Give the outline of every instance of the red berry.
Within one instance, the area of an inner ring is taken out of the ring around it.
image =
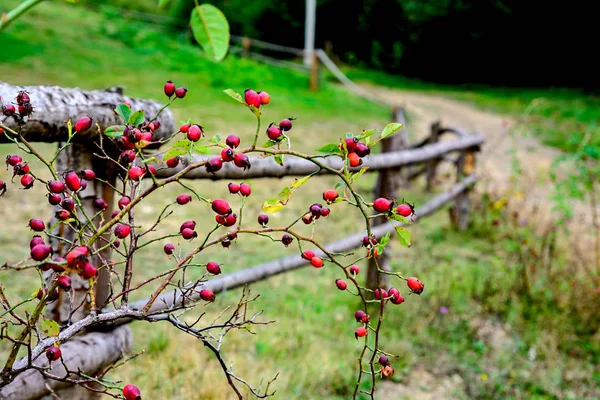
[[[237,221],[237,215],[233,213],[226,216],[222,215],[216,215],[215,218],[217,222],[218,223],[227,227],[234,226]]]
[[[355,152],[361,158],[366,156],[370,154],[370,149],[365,143],[361,142],[359,142],[356,147]]]
[[[80,272],[80,276],[84,279],[90,279],[96,276],[97,274],[97,269],[90,263],[86,263],[83,268],[84,269]]]
[[[380,365],[385,367],[386,366],[390,365],[390,362],[388,357],[384,355],[381,355],[379,358],[378,362]]]
[[[399,293],[398,289],[397,289],[393,287],[392,287],[386,292],[388,292],[388,296],[392,296],[396,294],[400,294]]]
[[[223,161],[228,162],[232,161],[234,160],[235,152],[230,148],[223,148],[221,152],[221,157]]]
[[[232,194],[236,194],[238,193],[240,189],[240,185],[238,184],[233,183],[229,183],[228,186],[229,192]]]
[[[242,168],[245,170],[250,168],[251,167],[249,159],[245,154],[241,153],[237,153],[234,157],[234,163],[237,167]]]
[[[142,168],[138,167],[132,167],[129,171],[128,175],[130,180],[135,181],[139,181],[141,177],[145,174],[145,172]]]
[[[190,195],[186,194],[181,194],[176,198],[176,202],[180,205],[184,205],[188,203],[192,200],[192,197]]]
[[[240,189],[239,191],[242,196],[247,197],[251,194],[251,187],[249,184],[245,183],[241,183],[240,185]]]
[[[324,261],[319,257],[316,256],[311,259],[311,265],[316,268],[322,268],[324,265]]]
[[[131,229],[129,225],[119,224],[115,227],[114,232],[115,234],[118,238],[123,239],[130,235]]]
[[[410,205],[406,204],[402,204],[398,206],[396,210],[398,214],[404,217],[408,217],[409,216],[413,213],[413,209]]]
[[[269,104],[270,100],[270,96],[267,92],[261,91],[258,93],[261,105],[265,105]]]
[[[285,132],[286,131],[288,131],[292,129],[292,119],[294,118],[287,118],[289,119],[284,119],[280,121],[278,125],[281,130]]]
[[[259,108],[261,104],[260,97],[257,92],[251,89],[246,89],[244,94],[244,98],[247,105],[252,106],[256,108]]]
[[[108,204],[107,203],[104,199],[100,198],[96,198],[93,203],[94,207],[104,211],[105,210],[108,208]]]
[[[179,156],[171,158],[165,161],[168,168],[174,168],[178,166],[179,162]]]
[[[6,192],[7,188],[6,183],[4,181],[0,180],[0,196],[1,196]]]
[[[222,158],[218,157],[213,157],[205,165],[207,172],[212,173],[214,173],[218,171],[222,168],[223,164]]]
[[[25,162],[17,164],[14,168],[14,174],[17,175],[25,175],[29,173],[30,171],[30,167],[28,163]]]
[[[175,247],[174,245],[169,243],[170,244],[166,244],[163,249],[166,255],[172,255],[174,251]]]
[[[111,214],[111,219],[113,219],[119,215],[119,211],[118,210],[114,210]]]
[[[197,237],[197,233],[193,230],[188,228],[184,228],[181,232],[182,237],[187,240],[190,240],[196,237]]]
[[[151,173],[149,174],[155,175],[156,173],[156,169],[153,165],[149,165],[148,164],[147,171]]]
[[[365,236],[362,240],[362,245],[365,247],[369,247],[373,246],[377,244],[377,240],[373,235],[370,237]]]
[[[38,244],[32,248],[30,252],[31,257],[35,261],[42,261],[46,259],[52,253],[52,249],[50,246],[43,244]]]
[[[179,131],[183,133],[187,133],[189,128],[190,128],[191,124],[187,123],[186,123],[182,125],[181,124]]]
[[[317,203],[310,205],[309,211],[310,211],[312,215],[316,217],[321,215],[321,213],[322,205]]]
[[[164,92],[167,97],[172,97],[175,92],[176,88],[172,81],[171,82],[170,80],[166,82],[164,86]]]
[[[86,180],[87,181],[91,181],[95,179],[96,177],[96,175],[94,171],[89,169],[87,169],[80,172],[80,174],[81,178]]]
[[[130,149],[131,150],[126,150],[121,153],[120,158],[120,159],[123,164],[128,164],[134,161],[136,157],[136,155],[134,151]]]
[[[387,377],[389,377],[393,376],[394,372],[395,372],[393,368],[392,367],[388,365],[389,366],[385,366],[382,370],[382,376]]]
[[[140,391],[135,385],[131,384],[127,384],[123,389],[123,395],[125,399],[126,400],[141,400],[141,393]]]
[[[61,358],[61,349],[55,346],[50,346],[52,347],[47,348],[45,352],[46,356],[50,362],[55,361]]]
[[[344,291],[342,290],[346,290],[347,286],[347,283],[342,279],[336,279],[335,283],[338,289]]]
[[[76,203],[75,202],[72,198],[66,198],[62,201],[61,205],[63,208],[64,209],[68,211],[73,211],[75,208]]]
[[[48,263],[53,270],[55,272],[59,273],[64,271],[64,265],[66,264],[66,260],[60,257],[59,257],[52,259],[52,262],[48,262]]]
[[[17,96],[16,98],[16,102],[20,105],[25,103],[30,102],[30,98],[27,92],[23,90],[22,90],[20,91],[19,91]]]
[[[175,94],[177,98],[184,98],[187,92],[187,88],[183,87],[182,88],[178,88],[175,90]]]
[[[50,181],[48,184],[48,188],[50,192],[57,194],[63,193],[65,189],[65,185],[63,182],[59,181]]]
[[[186,135],[187,139],[193,142],[197,142],[202,137],[203,131],[202,133],[202,129],[199,125],[193,124],[195,125],[190,126],[188,130]]]
[[[359,274],[360,270],[358,266],[357,265],[353,265],[349,267],[349,272],[350,274],[355,276]]]
[[[359,337],[363,337],[367,335],[367,329],[364,327],[358,327],[355,332],[355,336],[357,340]]]
[[[293,237],[289,234],[288,235],[287,233],[283,235],[281,240],[282,242],[286,247],[290,245],[293,241]]]
[[[121,209],[121,210],[130,204],[131,200],[129,196],[124,196],[119,199],[118,204],[119,209]]]
[[[66,258],[67,265],[71,268],[77,269],[81,269],[85,264],[86,259],[89,255],[89,251],[87,247],[83,246],[80,246],[67,253]]]
[[[220,199],[216,199],[218,200],[213,200],[211,204],[212,210],[218,214],[223,215],[227,215],[232,213],[232,210],[227,201]]]
[[[231,134],[233,135],[228,135],[226,139],[226,145],[230,147],[231,148],[237,148],[240,144],[240,140],[239,136],[235,135]]]
[[[63,275],[58,278],[57,283],[58,287],[66,291],[69,291],[71,288],[71,278],[67,275]]]
[[[113,242],[112,246],[115,248],[119,248],[120,244],[120,241],[117,239],[116,238]]]
[[[424,284],[418,279],[414,277],[411,277],[407,279],[407,284],[412,293],[419,294],[421,294],[424,288]]]
[[[323,200],[327,202],[329,204],[333,203],[339,196],[338,192],[336,190],[330,189],[328,190],[326,190],[323,194]]]
[[[357,167],[361,165],[362,164],[362,160],[360,158],[356,153],[352,152],[353,153],[349,153],[347,157],[349,161],[349,165],[352,167]]]
[[[273,124],[267,128],[267,136],[268,136],[270,140],[277,141],[281,138],[282,134],[282,133],[281,129],[277,126]]]
[[[356,138],[352,137],[350,138],[345,138],[345,142],[348,154],[349,153],[354,153],[358,145],[358,142]]]
[[[48,196],[48,200],[51,205],[59,205],[62,200],[61,196],[57,194],[51,193],[49,193]]]
[[[79,133],[84,132],[90,129],[92,125],[93,121],[89,116],[86,116],[81,118],[76,122],[75,127],[75,131]]]
[[[16,109],[14,105],[10,104],[5,104],[7,105],[2,105],[2,112],[4,115],[9,117],[13,115],[16,111]]]
[[[30,219],[29,224],[29,226],[32,230],[37,231],[43,231],[45,228],[45,224],[42,220],[38,219]]]
[[[361,322],[365,319],[366,318],[364,317],[368,315],[363,311],[361,310],[357,310],[355,313],[355,318],[357,322]]]
[[[395,292],[394,294],[390,293],[391,296],[392,294],[392,298],[390,300],[392,303],[398,305],[403,303],[404,302],[404,298],[401,296],[399,292]]]
[[[320,215],[324,217],[327,217],[330,213],[330,209],[326,207],[323,207],[320,211]]]
[[[224,248],[229,248],[231,244],[231,240],[229,239],[223,239],[221,243]]]
[[[60,210],[62,211],[57,211],[55,214],[56,218],[62,221],[64,221],[72,217],[70,211],[66,210]],[[71,201],[73,200],[69,199],[67,200],[71,200]],[[64,199],[63,202],[64,204]]]
[[[183,232],[184,229],[189,229],[193,231],[194,230],[196,226],[196,222],[194,221],[185,221],[180,227],[180,233]]]
[[[309,261],[312,260],[313,257],[315,257],[315,253],[311,250],[305,250],[301,255],[302,258]]]
[[[375,299],[379,300],[388,297],[388,294],[386,290],[384,289],[379,288],[374,290],[374,295]]]
[[[268,224],[269,220],[269,219],[268,215],[264,214],[260,214],[258,217],[258,223],[264,227]]]
[[[215,300],[215,296],[213,292],[210,290],[205,289],[200,292],[200,298],[205,301],[212,302]]]
[[[6,158],[6,164],[11,166],[14,167],[18,164],[22,162],[22,157],[19,155],[8,155]]]
[[[385,198],[379,198],[374,201],[373,206],[373,207],[377,212],[382,213],[386,213],[392,210],[393,204],[391,201]]]
[[[220,265],[218,263],[214,262],[208,262],[206,267],[208,272],[214,275],[217,275],[221,273]]]

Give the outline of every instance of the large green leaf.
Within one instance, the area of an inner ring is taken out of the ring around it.
[[[388,123],[384,128],[382,132],[381,137],[382,139],[390,136],[396,133],[402,129],[403,125],[399,123]]]
[[[407,247],[411,247],[412,242],[410,234],[408,230],[402,227],[395,227],[398,237],[399,241],[401,245]]]
[[[226,55],[228,50],[230,38],[229,25],[227,19],[219,9],[209,4],[203,4],[193,9],[190,22],[194,37],[209,57],[216,61],[221,61]]]

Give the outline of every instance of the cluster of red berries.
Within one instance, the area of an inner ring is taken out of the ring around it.
[[[313,222],[321,217],[326,217],[330,214],[331,210],[319,203],[314,203],[309,207],[309,211],[303,215],[302,219],[305,224],[309,224]]]
[[[23,162],[22,156],[14,154],[16,155],[7,155],[6,160],[7,169],[9,166],[13,167],[13,172],[12,181],[17,176],[21,176],[20,182],[24,189],[29,189],[33,186],[35,179],[31,174],[31,170],[29,165],[27,162]],[[2,182],[4,185],[3,192],[7,191],[6,190],[6,186],[4,182]]]
[[[97,274],[97,269],[88,261],[88,257],[91,255],[88,246],[78,246],[67,253],[66,257],[66,264],[69,270],[78,272],[80,276],[84,279],[89,279],[94,278]]]
[[[382,197],[375,200],[372,205],[375,210],[380,213],[394,213],[395,199],[384,198]],[[409,203],[401,203],[395,210],[396,213],[404,217],[408,217],[414,214],[414,206]]]
[[[352,279],[354,280],[354,279],[360,272],[360,268],[356,265],[350,265],[352,266],[348,267],[348,272]],[[347,289],[347,284],[345,280],[338,278],[335,282],[336,285],[339,290],[343,291]]]
[[[253,107],[257,109],[262,105],[267,105],[270,101],[270,96],[267,92],[261,91],[257,92],[251,88],[245,90],[244,95],[244,99],[247,105]]]
[[[361,142],[355,137],[344,138],[344,144],[341,144],[340,145],[340,149],[344,152],[344,145],[346,149],[347,153],[347,157],[350,167],[356,167],[362,165],[362,158],[368,156],[370,153],[370,149],[368,145],[363,142]]]
[[[183,87],[177,89],[173,82],[169,80],[165,83],[164,88],[164,92],[166,96],[170,99],[174,94],[176,98],[180,98],[180,99],[184,98],[187,92],[187,88]]]
[[[30,116],[33,111],[33,106],[32,108],[30,97],[26,91],[19,91],[16,97],[16,101],[17,107],[12,104],[2,104],[1,109],[3,115],[9,117],[14,116],[20,118],[21,120],[25,117]]]
[[[379,365],[380,363],[381,369],[381,373],[382,377],[389,377],[393,376],[394,372],[395,372],[393,368],[391,367],[389,358],[385,355],[381,355],[378,360]]]
[[[266,131],[268,138],[273,141],[277,142],[283,139],[285,132],[291,131],[292,125],[292,121],[296,119],[291,117],[281,120],[278,125],[272,122],[269,126]]]
[[[152,138],[153,132],[159,129],[161,125],[159,121],[155,121],[149,122],[147,121],[137,126],[128,123],[124,129],[123,134],[116,139],[116,143],[120,149],[124,150],[120,157],[121,162],[125,164],[133,162],[135,158],[135,153],[133,149],[141,149],[146,147],[153,142]],[[87,122],[82,125],[81,129],[85,130],[88,123],[91,127],[91,119],[88,117],[83,117],[78,123],[83,120]],[[77,128],[77,123],[76,126],[76,130],[80,132]]]
[[[246,197],[250,196],[251,192],[251,187],[248,183],[243,182],[239,184],[233,183],[229,183],[228,185],[228,189],[231,194],[239,194],[244,197]]]
[[[235,225],[237,221],[237,216],[232,210],[227,201],[220,199],[212,201],[211,206],[213,210],[216,214],[215,219],[218,224],[228,227]]]
[[[324,266],[324,262],[321,257],[316,256],[314,252],[311,250],[305,250],[301,255],[302,258],[308,261],[310,261],[311,265],[316,268],[321,268]]]
[[[196,222],[192,220],[186,221],[180,226],[180,234],[184,239],[189,240],[196,238],[198,236],[195,230]],[[171,255],[174,249],[173,245],[167,244],[164,249],[167,255]]]

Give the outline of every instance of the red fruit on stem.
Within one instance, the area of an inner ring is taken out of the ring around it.
[[[202,136],[202,129],[199,125],[193,124],[195,125],[190,126],[186,134],[187,139],[193,142],[197,142]]]
[[[366,237],[368,236],[363,237],[362,241],[362,245],[365,247],[369,247],[373,246],[377,244],[377,240],[373,235],[370,237]]]
[[[382,370],[382,376],[385,377],[389,377],[393,376],[394,372],[395,372],[393,368],[392,367],[388,365],[389,366],[385,366]]]
[[[4,115],[9,117],[15,114],[16,110],[15,106],[11,104],[5,104],[7,105],[2,105],[2,112]]]
[[[268,215],[264,214],[260,214],[257,219],[259,224],[264,227],[268,224],[269,220],[269,219]]]
[[[278,125],[281,130],[285,132],[290,131],[292,128],[292,122],[293,118],[287,118],[289,119],[284,119],[280,121]]]
[[[24,162],[17,164],[14,168],[14,174],[17,175],[25,175],[29,173],[30,171],[30,167],[28,163]]]
[[[385,289],[377,288],[379,289],[375,289],[373,293],[375,298],[375,299],[379,300],[388,297],[388,294],[386,290]]]
[[[215,296],[213,292],[210,290],[205,289],[200,292],[200,298],[205,301],[212,302],[215,300]]]
[[[66,198],[62,201],[61,205],[64,209],[68,211],[72,211],[74,210],[76,205],[75,201],[71,198]]]
[[[176,198],[176,202],[180,205],[184,205],[188,203],[192,200],[192,197],[190,195],[186,194],[181,194]]]
[[[218,263],[214,262],[208,262],[206,267],[208,272],[214,275],[217,275],[221,273],[220,265]]]
[[[39,232],[44,230],[45,228],[45,224],[42,220],[38,219],[30,219],[29,223],[29,227],[33,230]]]
[[[75,127],[75,131],[79,133],[84,132],[90,129],[92,125],[93,121],[89,116],[86,116],[81,118],[76,122]]]
[[[140,391],[135,385],[131,384],[127,384],[123,389],[123,395],[125,399],[126,400],[141,400],[141,393]]]
[[[172,255],[174,251],[175,247],[173,244],[168,243],[168,244],[165,245],[163,249],[166,255]]]
[[[190,128],[191,124],[187,123],[184,124],[179,127],[179,131],[183,133],[187,133],[189,128]]]
[[[30,250],[37,245],[44,244],[46,244],[45,243],[44,239],[40,236],[38,235],[34,235],[31,240],[30,243]]]
[[[26,91],[22,90],[20,91],[19,91],[17,96],[16,99],[17,104],[21,105],[22,104],[29,102],[30,102],[30,97]]]
[[[401,296],[399,292],[396,292],[392,294],[391,293],[389,294],[393,296],[392,297],[390,300],[392,303],[398,305],[403,303],[404,302],[404,298]]]
[[[30,254],[32,259],[39,262],[45,260],[52,253],[52,249],[50,246],[43,244],[38,244],[31,249]]]
[[[167,97],[172,97],[175,93],[176,88],[172,81],[171,82],[170,80],[166,82],[164,86],[164,92]]]
[[[359,274],[360,270],[358,266],[356,265],[352,265],[351,267],[350,265],[349,272],[350,274],[355,276]]]
[[[64,221],[72,217],[70,211],[66,210],[56,211],[55,216],[56,218],[62,221]],[[67,200],[71,200],[72,202],[72,199],[65,199]],[[63,204],[65,201],[66,200],[63,200]]]
[[[244,93],[244,98],[247,105],[252,106],[256,108],[259,108],[261,104],[260,97],[257,92],[251,89],[246,89]]]
[[[220,199],[215,199],[217,200],[213,200],[211,204],[212,210],[218,214],[223,215],[228,215],[232,213],[232,210],[227,201]]]
[[[270,96],[267,92],[261,91],[258,93],[261,105],[266,105],[270,103]]]
[[[223,148],[221,152],[221,159],[225,162],[230,162],[234,160],[235,152],[230,148]]]
[[[205,165],[207,172],[212,173],[214,173],[218,171],[222,168],[223,164],[222,158],[218,157],[213,157]]]
[[[287,233],[283,235],[281,240],[282,242],[286,247],[290,245],[293,241],[293,237],[289,234],[288,235]]]
[[[65,183],[69,190],[74,191],[74,192],[79,190],[81,186],[81,180],[77,173],[70,171],[65,176]]]
[[[136,155],[134,151],[130,149],[131,150],[126,150],[121,153],[120,157],[119,157],[122,164],[129,164],[135,160]]]
[[[116,236],[121,239],[123,239],[130,235],[131,229],[129,225],[119,224],[115,227],[114,231],[115,235]]]
[[[277,141],[282,137],[282,133],[281,129],[277,126],[273,124],[267,128],[267,135],[271,141]]]
[[[63,275],[59,277],[57,281],[57,286],[62,289],[66,291],[72,290],[71,289],[71,278],[67,275]]]
[[[225,218],[223,225],[227,227],[234,226],[237,221],[237,215],[233,213],[224,217],[224,216],[219,215],[218,217]]]
[[[413,207],[407,204],[402,204],[398,206],[396,210],[398,214],[404,217],[406,217],[410,216],[413,212]]]
[[[108,208],[108,204],[107,203],[104,199],[100,198],[96,198],[93,203],[94,207],[104,211],[105,210]]]
[[[361,142],[359,142],[356,147],[355,152],[361,158],[366,156],[370,154],[370,149],[365,143]]]
[[[240,140],[239,136],[235,135],[231,134],[233,135],[228,135],[226,139],[226,145],[230,147],[231,148],[237,148],[240,144]]]
[[[358,155],[357,153],[351,152],[353,153],[349,153],[347,157],[348,158],[350,167],[357,167],[361,165],[362,165],[362,161]]]
[[[347,283],[342,279],[336,279],[335,283],[338,289],[343,291],[347,289]]]
[[[166,164],[168,168],[174,168],[178,166],[180,158],[177,156],[166,160]]]
[[[228,189],[231,194],[236,194],[238,193],[240,189],[240,185],[235,183],[229,183],[228,185]]]
[[[352,138],[346,138],[344,139],[346,146],[347,152],[350,153],[354,153],[358,145],[358,139],[354,137],[350,137]]]
[[[53,193],[49,193],[48,196],[48,200],[51,205],[59,205],[62,200],[61,196],[57,194]]]
[[[388,296],[392,296],[396,294],[400,294],[399,293],[398,289],[397,289],[393,287],[392,287],[386,292],[388,292]]]
[[[60,359],[62,353],[61,352],[60,348],[59,348],[55,346],[50,346],[52,347],[47,348],[45,352],[46,356],[50,362]]]
[[[4,195],[7,189],[7,186],[5,182],[1,180],[0,181],[0,196]]]
[[[221,243],[223,248],[229,248],[231,244],[231,240],[227,239],[223,239]]]
[[[301,255],[302,258],[309,261],[312,260],[313,257],[315,257],[315,253],[311,250],[305,250]]]
[[[302,220],[306,225],[310,224],[314,221],[314,217],[312,213],[310,212],[309,212],[304,215],[303,214]]]
[[[95,179],[96,177],[95,171],[88,169],[81,171],[79,175],[81,176],[81,178],[87,181],[91,181]]]
[[[187,88],[183,87],[181,88],[177,88],[175,91],[175,95],[176,97],[181,99],[184,98],[187,92]]]
[[[241,153],[237,153],[234,157],[234,163],[237,167],[242,168],[245,170],[250,168],[251,167],[249,159],[245,154]]]
[[[384,355],[381,355],[378,360],[378,362],[380,365],[385,367],[386,366],[390,365],[390,362],[388,357]]]
[[[97,269],[90,263],[86,263],[83,268],[84,269],[80,272],[80,276],[84,279],[89,279],[94,278],[97,274]]]
[[[367,335],[367,329],[364,327],[358,327],[355,332],[355,338],[358,339],[359,337],[363,337]]]
[[[145,174],[145,172],[142,168],[135,166],[137,167],[132,167],[129,171],[128,175],[129,177],[132,181],[139,181],[141,177]]]
[[[240,189],[239,191],[242,196],[247,197],[251,194],[251,187],[249,184],[245,183],[241,183],[240,185]]]
[[[327,204],[330,204],[334,202],[339,196],[338,192],[336,190],[330,189],[328,190],[326,190],[323,194],[323,200],[327,202]]]
[[[152,165],[148,165],[147,170],[150,174],[155,175],[156,173],[156,168]]]
[[[327,217],[330,213],[330,209],[326,207],[323,207],[320,211],[320,215],[324,217]]]
[[[321,268],[324,266],[324,262],[320,257],[316,256],[311,259],[311,265],[316,268]]]
[[[131,200],[129,196],[124,196],[119,199],[118,204],[119,209],[121,209],[121,210],[130,204]]]
[[[59,257],[52,259],[52,262],[49,262],[50,266],[53,270],[55,272],[59,273],[64,272],[64,265],[66,264],[66,260],[63,258]]]
[[[364,311],[360,310],[357,310],[355,313],[355,318],[357,322],[362,322],[367,315]]]
[[[193,230],[188,228],[184,228],[181,232],[182,237],[187,240],[190,240],[196,237],[197,237],[197,233]]]
[[[115,248],[119,248],[120,244],[120,241],[117,239],[116,238],[113,242],[112,246]]]
[[[411,277],[407,279],[407,285],[411,291],[413,293],[417,294],[421,294],[424,288],[424,284],[418,279],[415,277]]]
[[[393,204],[391,201],[385,198],[379,198],[374,201],[373,206],[373,207],[377,212],[382,213],[386,213],[392,210]]]
[[[196,222],[194,221],[185,221],[180,227],[180,233],[184,231],[183,230],[187,228],[188,229],[194,230],[196,226]]]
[[[13,167],[15,167],[15,166],[23,161],[21,156],[19,155],[8,155],[6,158],[6,162],[7,166],[9,165]]]

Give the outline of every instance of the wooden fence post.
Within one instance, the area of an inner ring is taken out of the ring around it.
[[[374,188],[374,194],[375,198],[384,197],[395,197],[400,186],[403,180],[400,172],[401,168],[381,170],[378,175],[378,179]],[[377,265],[373,259],[369,259],[367,277],[366,287],[370,289],[375,289],[379,287],[387,287],[388,282],[387,275],[377,274]],[[399,151],[403,149],[406,142],[404,137],[401,132],[382,141],[382,152],[385,153]],[[378,259],[379,267],[385,270],[391,270],[390,264],[389,243],[388,248]],[[400,121],[404,122],[404,109],[395,107],[392,111],[392,121]],[[383,224],[387,221],[381,217],[374,219],[372,225],[375,227]]]
[[[436,175],[437,166],[439,162],[439,159],[434,159],[428,162],[426,177],[426,192],[432,192],[434,182]],[[433,123],[432,122],[430,136],[428,140],[428,144],[438,143],[439,139],[439,134],[441,130],[441,121],[437,121]]]
[[[471,217],[470,213],[471,209],[470,190],[465,190],[455,198],[452,208],[450,210],[451,221],[454,227],[460,231],[464,231],[468,229],[471,221]],[[460,153],[456,163],[457,173],[457,182],[459,182],[465,177],[474,173],[475,165],[475,152],[472,150],[467,150]]]
[[[242,56],[244,57],[248,57],[250,54],[250,50],[252,42],[252,40],[251,39],[247,37],[243,37],[242,40]]]
[[[309,86],[311,91],[315,91],[318,90],[319,84],[319,61],[315,51],[312,54],[312,60],[310,72],[310,79]]]

